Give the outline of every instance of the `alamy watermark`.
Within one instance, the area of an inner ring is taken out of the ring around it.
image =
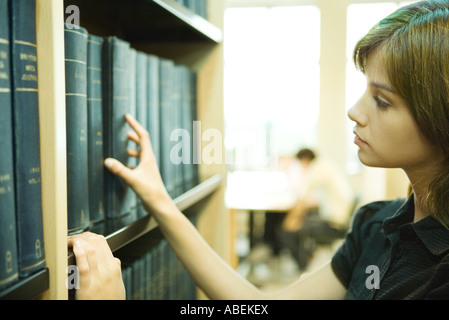
[[[66,7],[65,12],[65,13],[70,15],[66,18],[66,20],[65,24],[68,29],[80,29],[80,11],[78,6],[74,5],[70,5]]]
[[[201,133],[201,121],[194,121],[193,123],[192,138],[189,131],[185,129],[178,128],[172,131],[170,137],[170,142],[176,142],[176,144],[170,148],[170,159],[173,164],[222,164],[227,162],[222,155],[226,155],[223,145],[224,141],[222,133],[217,129],[210,128]],[[204,148],[201,148],[206,141]]]
[[[71,290],[76,289],[76,290],[80,289],[79,274],[79,270],[77,266],[75,265],[69,265],[67,268],[67,278],[66,285],[67,289]]]
[[[380,289],[380,271],[378,266],[374,265],[368,265],[364,273],[369,274],[365,282],[365,285],[368,290],[379,289]]]
[[[180,128],[173,130],[170,135],[170,162],[176,165],[183,164],[207,164],[205,165],[215,164],[238,165],[241,160],[236,154],[235,150],[227,150],[225,146],[225,138],[221,131],[214,128],[210,128],[202,131],[202,125],[201,121],[193,121],[192,131]],[[244,151],[246,163],[255,166],[268,165],[272,162],[278,160],[278,151],[275,136],[275,130],[262,131],[260,135],[255,134],[251,137],[244,137],[247,144]],[[247,141],[252,141],[249,145]],[[267,146],[267,141],[271,142]]]

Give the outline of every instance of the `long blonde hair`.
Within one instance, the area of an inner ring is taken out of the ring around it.
[[[368,56],[377,49],[382,49],[385,66],[389,76],[390,83],[406,103],[414,117],[418,126],[428,141],[448,155],[446,163],[442,168],[438,168],[423,198],[423,203],[431,215],[442,223],[445,227],[449,228],[449,85],[449,0],[444,0],[423,1],[401,8],[381,21],[366,34],[358,43],[355,48],[353,57],[356,66],[364,73]]]

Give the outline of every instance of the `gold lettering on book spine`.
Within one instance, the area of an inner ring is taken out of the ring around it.
[[[35,243],[35,247],[36,257],[38,259],[42,257],[42,248],[41,243],[39,239],[37,239]]]

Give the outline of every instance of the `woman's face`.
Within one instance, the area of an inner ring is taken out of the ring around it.
[[[389,82],[379,51],[371,54],[366,64],[365,73],[367,84],[366,90],[357,103],[348,112],[349,118],[356,123],[354,130],[355,135],[354,143],[359,146],[358,154],[360,161],[367,166],[391,168],[416,169],[428,168],[440,162],[444,157],[423,135],[419,129],[409,109],[403,99],[395,93]]]

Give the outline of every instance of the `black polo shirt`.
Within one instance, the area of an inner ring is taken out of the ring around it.
[[[332,260],[332,267],[336,275],[347,289],[346,299],[449,299],[449,231],[440,222],[429,216],[413,224],[414,208],[413,195],[408,201],[402,200],[375,202],[362,207],[355,216],[352,229],[348,234],[343,244],[337,251]]]

